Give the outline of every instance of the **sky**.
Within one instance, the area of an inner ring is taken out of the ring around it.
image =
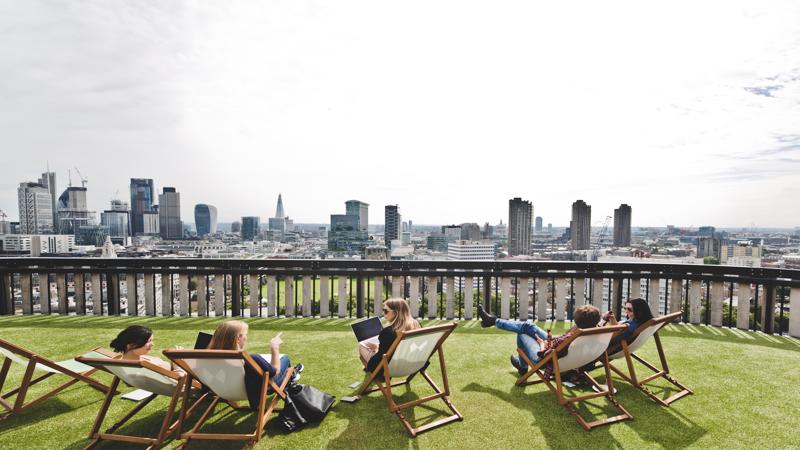
[[[569,224],[572,202],[581,198],[592,206],[592,225],[600,226],[622,202],[633,208],[633,226],[800,227],[800,1],[537,2],[525,1],[269,1],[0,1],[0,208],[17,220],[17,185],[35,179],[49,166],[64,189],[71,169],[73,184],[80,185],[75,166],[86,177],[90,210],[103,211],[112,197],[129,201],[129,178],[153,178],[157,189],[173,185],[181,194],[182,220],[192,222],[196,203],[216,204],[221,223],[249,215],[272,217],[280,192],[288,215],[297,223],[327,223],[331,214],[343,214],[345,200],[356,199],[370,203],[370,223],[384,222],[384,204],[398,204],[404,219],[419,224],[508,222],[508,200],[514,196],[532,201],[535,215],[556,226]]]

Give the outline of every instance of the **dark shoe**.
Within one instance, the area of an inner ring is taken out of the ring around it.
[[[295,365],[294,370],[290,383],[296,383],[300,380],[301,376],[301,372],[304,370],[304,366],[301,362],[300,364]]]
[[[518,356],[514,355],[510,356],[510,361],[513,367],[518,371],[519,375],[523,375],[528,371],[522,367],[521,362]]]
[[[496,317],[484,311],[482,305],[478,305],[478,314],[481,320],[481,326],[485,328],[488,327],[494,326],[496,322]]]

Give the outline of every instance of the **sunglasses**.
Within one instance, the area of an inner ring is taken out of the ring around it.
[[[633,308],[631,307],[625,307],[625,310],[628,311],[633,312]]]
[[[392,311],[390,309],[386,308],[382,308],[382,310],[384,314],[390,312],[388,311]]]

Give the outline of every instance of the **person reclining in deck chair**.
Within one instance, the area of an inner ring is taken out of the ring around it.
[[[389,349],[396,338],[398,333],[421,328],[420,324],[411,316],[409,306],[404,299],[396,298],[386,300],[383,304],[383,314],[384,318],[389,324],[381,330],[378,340],[380,344],[369,343],[365,345],[359,345],[359,351],[362,362],[365,366],[364,371],[371,373],[380,363],[382,357]]]
[[[114,351],[122,354],[121,358],[127,360],[144,360],[168,370],[184,371],[159,358],[148,354],[151,350],[153,346],[153,333],[151,329],[144,326],[132,325],[120,332],[115,339],[111,341],[110,346]],[[183,348],[176,345],[175,349],[179,350]]]
[[[609,344],[608,351],[609,355],[615,354],[621,350],[622,340],[630,344],[630,339],[633,334],[640,325],[645,323],[653,318],[649,305],[644,299],[640,298],[635,299],[631,299],[626,302],[624,307],[627,319],[621,323],[625,324],[629,327],[619,335],[612,338]],[[609,311],[602,316],[601,326],[606,324],[615,325],[618,323],[613,311]]]
[[[575,325],[562,335],[548,340],[548,333],[532,323],[498,319],[494,316],[484,311],[481,305],[478,305],[478,314],[481,320],[481,326],[485,328],[494,326],[500,329],[517,333],[517,347],[523,350],[531,361],[535,364],[564,341],[570,338],[577,328],[592,328],[597,326],[600,319],[599,309],[591,305],[582,305],[575,309],[574,320]],[[511,355],[511,365],[523,376],[528,370],[528,365],[516,355]],[[551,378],[553,369],[551,364],[546,364],[544,372],[545,378]],[[559,357],[566,356],[559,353]]]
[[[208,346],[208,350],[231,350],[244,351],[246,346],[249,327],[247,323],[237,320],[229,320],[218,325]],[[266,360],[261,354],[249,353],[253,359],[271,378],[278,386],[282,384],[286,371],[291,365],[288,355],[280,355],[280,346],[283,342],[280,333],[270,340],[270,361]],[[258,403],[261,393],[262,380],[255,371],[246,365],[245,370],[245,388],[251,409],[258,410]],[[297,364],[294,369],[294,373],[290,382],[297,382],[300,378],[300,374],[304,368],[303,364]],[[272,388],[268,387],[268,394],[272,392]]]

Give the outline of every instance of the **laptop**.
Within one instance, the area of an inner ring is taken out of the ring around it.
[[[352,324],[351,326],[359,344],[366,347],[368,343],[373,343],[377,345],[379,344],[378,336],[382,329],[381,320],[377,317],[372,317],[365,320]]]
[[[212,339],[213,335],[208,333],[203,332],[199,332],[197,336],[195,344],[193,349],[206,349],[210,343]]]

